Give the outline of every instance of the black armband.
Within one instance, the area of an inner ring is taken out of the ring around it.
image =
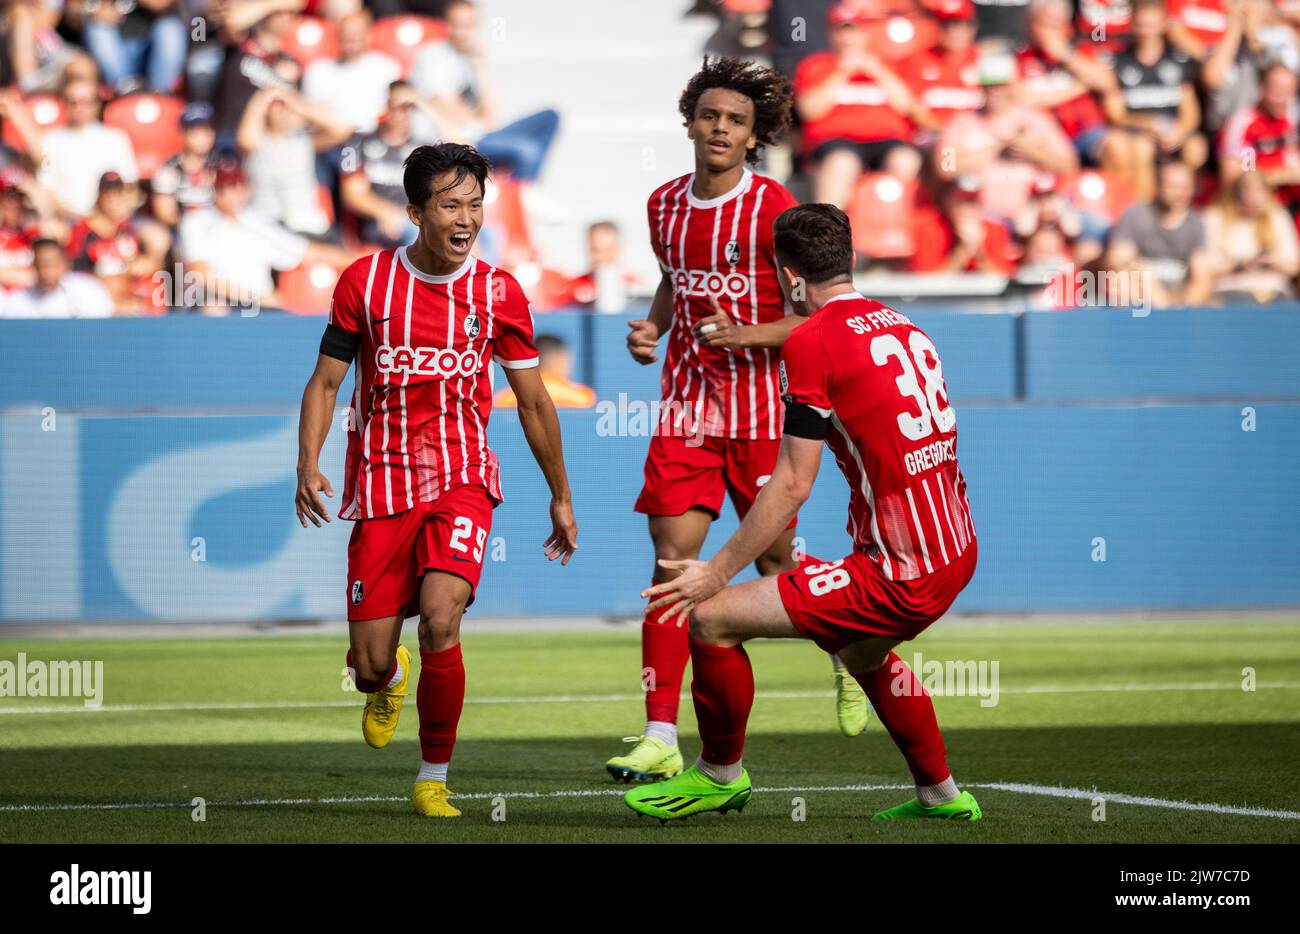
[[[319,350],[321,354],[349,363],[353,361],[360,342],[359,335],[331,323],[327,327],[322,337]]]
[[[809,440],[822,441],[828,436],[830,416],[824,416],[811,406],[803,403],[795,402],[787,402],[785,411],[784,434]]]

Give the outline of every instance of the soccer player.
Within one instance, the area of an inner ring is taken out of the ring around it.
[[[694,148],[695,171],[656,188],[647,204],[652,246],[663,271],[647,320],[629,321],[628,350],[640,364],[657,362],[656,342],[668,333],[661,383],[663,396],[661,417],[644,465],[645,482],[634,509],[647,516],[656,558],[653,582],[666,580],[660,561],[696,558],[727,493],[742,519],[775,466],[780,440],[782,407],[776,381],[778,350],[800,319],[786,314],[772,250],[772,226],[776,217],[796,201],[779,183],[754,173],[749,167],[788,127],[791,103],[789,82],[776,71],[737,59],[707,57],[680,97],[679,110]],[[632,750],[605,763],[615,780],[647,780],[674,775],[684,767],[675,732],[680,690],[689,651],[685,630],[662,626],[657,614],[647,613],[642,625],[642,679],[646,692],[646,725]],[[864,730],[869,712],[864,694],[835,661],[840,730],[851,737]],[[771,575],[795,567],[793,516],[754,557],[759,574]]]
[[[471,254],[482,220],[488,160],[471,147],[447,143],[415,148],[403,163],[407,213],[419,233],[409,246],[383,250],[350,265],[338,280],[315,371],[304,392],[301,416],[296,510],[302,525],[331,521],[319,494],[333,497],[331,485],[318,468],[318,457],[331,422],[338,389],[355,359],[355,389],[350,408],[345,481],[339,518],[355,520],[348,549],[347,607],[350,643],[347,663],[357,689],[368,696],[361,721],[363,736],[370,746],[382,749],[394,736],[411,673],[412,657],[400,641],[404,618],[419,613],[420,675],[416,694],[422,762],[412,793],[416,812],[430,817],[457,817],[446,780],[466,688],[459,636],[461,616],[475,598],[494,508],[502,502],[498,460],[485,441],[491,406],[490,361],[501,364],[516,398],[522,430],[551,490],[551,533],[542,546],[548,559],[567,564],[578,544],[556,410],[539,376],[530,307],[516,279]]]
[[[977,549],[964,480],[956,460],[956,423],[935,344],[903,315],[857,293],[852,284],[852,248],[848,217],[831,205],[811,204],[784,211],[775,224],[775,244],[782,286],[797,312],[810,320],[792,333],[783,350],[780,377],[786,409],[782,446],[776,468],[736,533],[710,561],[685,560],[660,562],[681,575],[643,592],[661,625],[676,627],[689,617],[694,699],[703,751],[695,765],[676,777],[629,791],[624,800],[633,810],[665,820],[744,807],[751,795],[751,781],[740,760],[754,694],[753,674],[743,643],[752,638],[804,638],[839,656],[864,689],[880,719],[903,754],[916,782],[916,798],[874,815],[883,820],[929,817],[977,821],[982,814],[974,798],[953,783],[930,695],[892,648],[918,635],[945,611],[974,574]],[[766,548],[810,494],[821,460],[823,440],[831,448],[851,490],[847,527],[856,548],[844,558],[729,587],[726,582]]]

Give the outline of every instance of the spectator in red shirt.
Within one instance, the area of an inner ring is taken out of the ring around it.
[[[1201,110],[1195,86],[1195,67],[1191,59],[1168,42],[1168,20],[1163,0],[1135,0],[1131,28],[1133,39],[1131,46],[1113,60],[1118,86],[1105,97],[1104,108],[1110,123],[1130,133],[1136,147],[1132,176],[1139,200],[1150,200],[1156,185],[1156,160],[1178,159],[1194,170],[1204,164],[1208,155],[1208,144],[1200,132]]]
[[[916,214],[917,248],[912,257],[910,270],[919,273],[956,273],[968,271],[1013,275],[1015,259],[1011,236],[1006,226],[987,217],[979,205],[981,183],[975,176],[963,176],[946,186],[940,196],[940,207],[920,209]]]
[[[978,111],[984,103],[984,92],[978,81],[978,51],[975,45],[976,30],[975,9],[972,0],[939,0],[930,10],[939,25],[939,36],[937,44],[904,63],[902,75],[919,102],[940,125],[946,125],[958,114]]]
[[[39,237],[39,232],[26,211],[22,192],[7,175],[0,175],[0,292],[12,288],[24,288],[34,284],[33,257],[32,246]]]
[[[840,3],[829,13],[831,52],[815,53],[801,63],[794,77],[795,104],[804,122],[804,151],[814,168],[814,200],[845,207],[855,184],[864,171],[884,171],[908,182],[916,178],[921,166],[921,155],[906,142],[913,134],[913,117],[923,112],[906,83],[869,49],[863,22],[885,15],[883,2],[879,10]]]
[[[587,247],[590,271],[569,281],[573,303],[587,305],[596,313],[622,313],[627,310],[629,288],[637,284],[637,277],[624,267],[622,255],[622,241],[618,226],[611,220],[603,220],[590,224],[587,233]]]
[[[1234,114],[1224,127],[1219,147],[1221,177],[1225,185],[1232,185],[1244,172],[1257,171],[1272,185],[1279,200],[1295,215],[1300,209],[1300,152],[1295,115],[1297,76],[1279,62],[1264,70],[1258,103]]]
[[[74,271],[94,274],[108,290],[118,313],[162,313],[166,307],[157,307],[152,303],[153,275],[161,269],[171,243],[170,234],[155,221],[134,216],[140,198],[138,189],[114,172],[104,173],[99,184],[99,194],[92,212],[74,226],[67,249]]]
[[[1050,110],[1072,141],[1082,162],[1122,174],[1131,173],[1134,147],[1129,136],[1109,129],[1096,96],[1108,94],[1116,86],[1113,72],[1095,55],[1095,47],[1090,41],[1074,42],[1068,0],[1034,0],[1029,11],[1029,44],[1018,55],[1018,65],[1022,79],[1019,96],[1023,103]]]
[[[1045,173],[1038,177],[1026,205],[1015,218],[1014,231],[1022,247],[1020,272],[1052,272],[1080,258],[1075,246],[1083,231],[1083,222],[1066,197],[1059,191],[1055,177]]]

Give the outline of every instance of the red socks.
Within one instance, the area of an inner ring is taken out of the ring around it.
[[[663,607],[646,614],[642,626],[642,652],[643,680],[653,687],[646,691],[646,721],[676,723],[684,668],[691,655],[687,625],[679,627],[672,623],[660,623],[659,619],[668,608]]]
[[[692,694],[702,743],[701,759],[710,764],[725,765],[737,762],[742,758],[747,722],[754,698],[754,679],[751,665],[743,646],[724,647],[689,640],[693,670]]]
[[[942,735],[938,726],[931,697],[906,663],[892,651],[885,663],[874,671],[853,675],[866,693],[877,715],[902,753],[918,786],[931,786],[940,784],[950,776]]]
[[[421,668],[416,697],[419,717],[419,736],[423,761],[436,764],[450,762],[465,695],[465,673],[460,643],[442,651],[420,650]]]

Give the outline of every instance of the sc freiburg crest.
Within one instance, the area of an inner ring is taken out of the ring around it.
[[[481,326],[478,316],[474,314],[471,314],[464,319],[464,327],[466,335],[472,340],[476,338],[480,334]]]
[[[733,266],[737,264],[740,258],[740,250],[738,241],[734,240],[727,241],[724,251],[724,255],[728,263]]]
[[[359,606],[363,600],[364,596],[364,588],[361,580],[357,579],[352,582],[350,596],[351,601],[354,606]]]

